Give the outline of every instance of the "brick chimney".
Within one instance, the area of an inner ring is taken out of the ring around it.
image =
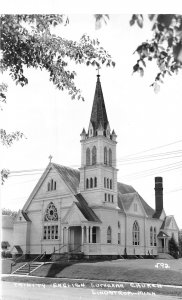
[[[163,209],[163,178],[161,177],[155,177],[155,214],[159,215],[159,213],[160,215]]]

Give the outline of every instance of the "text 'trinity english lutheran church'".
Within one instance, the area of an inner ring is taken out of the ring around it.
[[[161,252],[168,252],[168,242],[172,235],[178,242],[178,227],[173,216],[166,216],[163,206],[163,188],[162,177],[155,177],[155,210],[151,208],[133,187],[117,181],[116,154],[117,137],[115,131],[111,130],[106,111],[100,80],[100,75],[97,75],[97,79],[95,93],[88,131],[83,130],[81,134],[81,165],[79,170],[74,169],[50,162],[22,209],[18,214],[14,223],[14,244],[13,251],[20,250],[24,253],[36,254],[45,253],[81,253],[88,258],[99,256],[139,255],[156,255]]]

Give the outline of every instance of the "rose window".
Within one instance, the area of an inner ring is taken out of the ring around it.
[[[51,202],[47,208],[46,210],[45,217],[45,221],[57,221],[58,219],[57,209],[56,208],[52,202]]]

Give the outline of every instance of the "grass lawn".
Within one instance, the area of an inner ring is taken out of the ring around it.
[[[65,280],[62,278],[77,279],[84,279],[89,282],[89,280],[103,280],[131,282],[140,282],[160,284],[169,285],[177,285],[182,286],[182,259],[174,260],[164,260],[160,259],[156,260],[151,259],[139,259],[135,260],[125,260],[105,261],[101,262],[63,263],[50,263],[44,265],[30,274],[34,276],[45,277],[44,280],[48,280],[49,283],[50,277],[62,280]],[[176,295],[182,295],[182,289],[164,288],[157,290],[158,293]],[[155,267],[156,263],[163,263],[168,264],[169,268],[165,269]],[[30,278],[18,278],[18,280],[23,280],[27,281],[34,280],[36,281],[41,279],[29,277]],[[156,289],[151,288],[150,291],[156,292]],[[9,279],[4,279],[9,281],[14,279],[9,277]],[[149,289],[142,288],[143,292],[145,290],[147,291]],[[130,287],[130,292],[133,289]],[[14,281],[18,281],[15,278]]]

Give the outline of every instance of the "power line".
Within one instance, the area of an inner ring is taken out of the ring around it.
[[[175,144],[182,142],[182,140],[179,140],[177,141],[163,145],[155,147],[148,149],[135,153],[124,156],[123,159],[127,158],[128,157],[129,157],[143,153],[144,153],[158,149],[169,146]]]

